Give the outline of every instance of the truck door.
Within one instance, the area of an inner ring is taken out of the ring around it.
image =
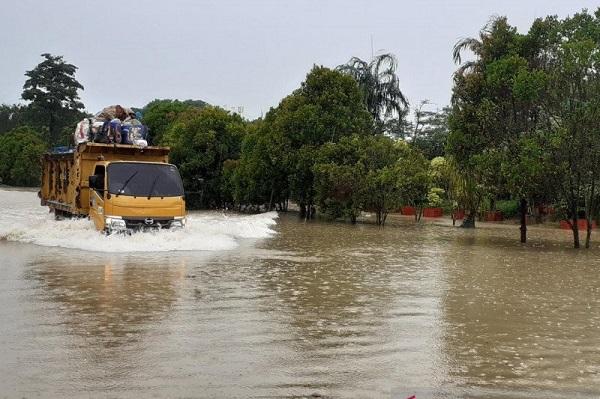
[[[101,231],[105,229],[105,225],[104,200],[106,192],[106,186],[105,165],[96,165],[93,175],[98,176],[96,180],[97,184],[94,188],[90,187],[90,208],[89,215],[97,230]]]

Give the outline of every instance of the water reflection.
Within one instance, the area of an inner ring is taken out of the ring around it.
[[[56,303],[64,324],[69,333],[84,338],[88,347],[113,347],[140,340],[147,327],[158,322],[169,315],[171,309],[178,298],[178,285],[186,274],[186,258],[161,262],[140,262],[139,258],[90,259],[82,263],[81,259],[65,257],[60,258],[43,256],[35,261],[35,267],[30,270],[28,277],[37,281],[44,294],[45,300]]]

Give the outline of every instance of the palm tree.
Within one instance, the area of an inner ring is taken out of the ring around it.
[[[384,124],[387,119],[394,118],[399,118],[406,114],[405,110],[409,104],[406,98],[400,89],[399,80],[396,74],[397,61],[394,55],[388,53],[379,55],[375,57],[369,62],[364,61],[357,57],[353,57],[345,64],[338,66],[336,69],[353,77],[358,84],[361,91],[367,108],[373,117],[379,132],[383,129]]]
[[[506,17],[493,16],[479,32],[479,38],[465,38],[461,39],[454,45],[452,54],[454,62],[460,66],[454,74],[461,76],[468,72],[475,72],[481,65],[483,60],[487,57],[493,57],[494,51],[490,51],[490,47],[494,47],[494,42],[497,45],[501,43],[501,38],[508,32],[516,32],[515,28],[510,27]],[[465,50],[472,52],[475,56],[475,60],[471,60],[462,62],[462,55]]]

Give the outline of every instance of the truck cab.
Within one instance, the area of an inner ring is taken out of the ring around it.
[[[167,228],[181,228],[186,224],[185,212],[184,191],[182,181],[175,165],[156,162],[104,161],[96,163],[93,175],[89,176],[90,199],[89,210],[89,216],[97,229],[106,233]]]

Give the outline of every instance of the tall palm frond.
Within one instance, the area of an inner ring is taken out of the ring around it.
[[[464,75],[465,73],[474,71],[484,55],[485,50],[484,45],[486,39],[493,35],[494,30],[499,26],[507,25],[506,17],[501,17],[496,15],[491,17],[484,27],[479,31],[479,38],[463,38],[457,41],[453,48],[452,55],[453,60],[459,67],[455,73],[455,75]],[[462,56],[465,51],[470,51],[475,55],[476,60],[463,62]]]
[[[386,118],[402,115],[405,108],[408,107],[408,101],[401,90],[399,80],[396,74],[397,64],[396,58],[391,54],[383,54],[373,58],[369,63],[356,57],[352,57],[347,63],[339,66],[336,69],[353,77],[358,84],[367,108],[378,125],[382,125]]]
[[[463,75],[468,72],[473,72],[476,68],[478,64],[476,61],[467,61],[460,65],[458,69],[455,72],[456,75]]]
[[[482,47],[482,42],[475,38],[463,38],[456,43],[453,48],[453,59],[456,64],[462,64],[462,59],[461,55],[463,51],[468,50],[472,52],[477,55],[481,53]]]

